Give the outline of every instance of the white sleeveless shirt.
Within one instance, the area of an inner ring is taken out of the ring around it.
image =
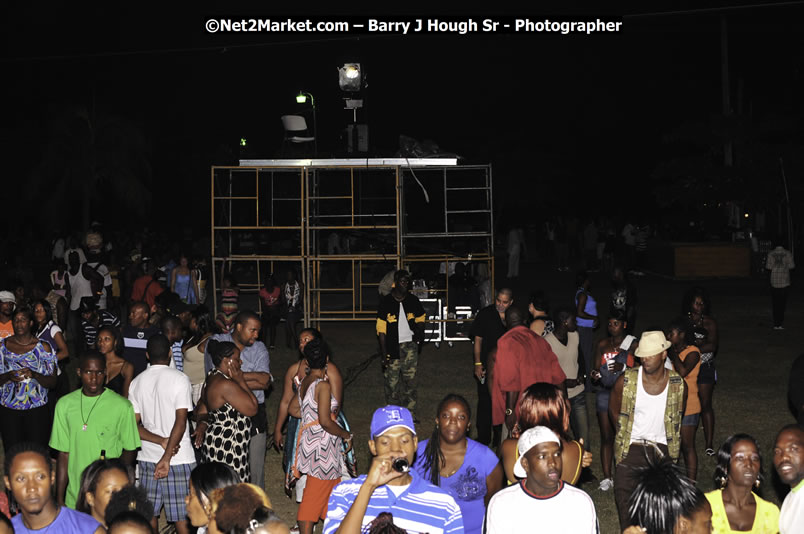
[[[92,296],[92,291],[90,282],[83,274],[83,264],[80,265],[78,273],[75,275],[70,274],[67,270],[67,276],[69,281],[71,294],[70,308],[71,312],[79,309],[81,297]]]
[[[667,445],[664,419],[666,407],[669,381],[662,392],[657,395],[652,395],[646,392],[643,386],[643,368],[640,367],[638,373],[637,393],[634,410],[634,417],[630,443],[646,440]]]

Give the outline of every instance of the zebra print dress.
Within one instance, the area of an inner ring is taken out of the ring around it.
[[[309,386],[303,398],[298,392],[301,410],[301,429],[296,452],[296,470],[300,473],[323,480],[333,480],[341,478],[341,449],[340,444],[341,438],[328,433],[318,422],[318,404],[315,393],[316,388],[323,379],[317,379]],[[338,404],[335,398],[331,395],[330,409],[332,413],[337,410]]]

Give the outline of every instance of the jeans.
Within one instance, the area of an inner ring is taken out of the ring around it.
[[[582,354],[585,367],[586,380],[585,387],[587,391],[591,391],[591,384],[590,371],[595,368],[593,364],[594,344],[594,338],[595,336],[593,327],[586,327],[578,326],[577,329],[579,336],[579,348]]]
[[[586,402],[586,392],[584,391],[574,397],[570,398],[571,409],[570,416],[570,425],[574,438],[579,441],[583,438],[583,446],[585,450],[590,450],[589,435],[589,423]]]

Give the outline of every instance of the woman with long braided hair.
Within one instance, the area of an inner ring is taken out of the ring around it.
[[[467,437],[471,418],[471,410],[467,401],[461,395],[449,394],[439,404],[436,414],[435,427],[430,439],[419,442],[414,469],[425,479],[447,491],[455,500],[462,512],[465,533],[470,534],[479,534],[482,530],[486,505],[491,497],[502,487],[503,477],[502,467],[496,455],[487,447]]]

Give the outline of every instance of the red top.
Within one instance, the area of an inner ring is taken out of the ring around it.
[[[155,298],[165,290],[158,281],[154,280],[152,276],[145,275],[138,278],[132,285],[131,298],[132,301],[145,301],[149,307],[153,307],[155,303]]]
[[[275,306],[279,304],[280,288],[279,286],[274,286],[273,290],[270,292],[264,287],[259,291],[259,295],[263,302],[266,307],[271,307]]]
[[[493,373],[493,381],[490,393],[492,398],[492,421],[494,425],[505,423],[505,392],[519,391],[521,395],[531,385],[538,382],[545,382],[560,386],[567,378],[547,341],[525,326],[517,326],[505,333],[497,342],[497,353]],[[518,402],[514,412],[518,419]]]

